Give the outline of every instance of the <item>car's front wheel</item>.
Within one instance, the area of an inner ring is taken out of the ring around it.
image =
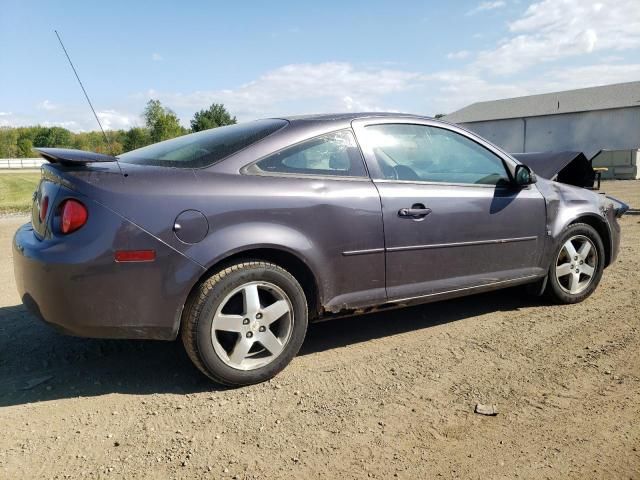
[[[304,340],[308,322],[307,304],[304,292],[297,280],[288,272],[275,264],[259,261],[248,261],[232,265],[214,274],[196,288],[185,307],[182,324],[182,339],[189,357],[200,370],[215,381],[230,386],[239,386],[257,383],[270,379],[282,370],[298,352]]]
[[[560,239],[559,244],[554,254],[550,268],[547,286],[547,292],[552,299],[558,303],[568,304],[581,302],[593,293],[597,286],[603,273],[605,258],[604,249],[601,237],[594,228],[586,224],[573,224],[566,229]]]

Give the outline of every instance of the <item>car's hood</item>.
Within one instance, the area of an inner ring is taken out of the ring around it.
[[[531,168],[536,174],[548,179],[554,179],[555,176],[572,161],[580,159],[580,156],[586,158],[582,152],[572,151],[561,151],[559,152],[546,152],[524,153],[513,153],[512,155],[518,160]]]
[[[552,180],[580,187],[592,187],[595,179],[595,173],[589,161],[583,152],[571,151],[561,151],[557,152],[517,153],[512,154],[517,160],[531,168],[538,176]]]

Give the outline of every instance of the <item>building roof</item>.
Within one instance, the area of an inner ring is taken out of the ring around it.
[[[474,103],[444,117],[444,120],[454,123],[468,123],[493,120],[529,117],[629,107],[640,107],[640,81],[601,86],[558,92]]]

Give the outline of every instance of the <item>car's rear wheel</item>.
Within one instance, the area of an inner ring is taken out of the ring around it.
[[[193,362],[203,373],[219,383],[231,386],[239,386],[257,383],[270,379],[282,370],[298,352],[304,340],[308,322],[307,304],[304,292],[297,280],[288,272],[275,264],[259,261],[248,261],[232,265],[212,275],[197,287],[190,297],[183,314],[181,335],[186,351]]]
[[[552,299],[558,303],[578,303],[590,296],[596,288],[602,276],[605,258],[602,240],[594,228],[586,224],[573,224],[567,228],[560,239],[559,244],[554,254],[548,278],[547,292]]]

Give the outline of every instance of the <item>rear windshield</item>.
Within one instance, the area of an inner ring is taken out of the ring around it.
[[[165,141],[122,154],[118,158],[121,162],[127,163],[184,168],[195,168],[211,165],[259,141],[287,125],[287,121],[279,119],[265,119],[211,129]]]

